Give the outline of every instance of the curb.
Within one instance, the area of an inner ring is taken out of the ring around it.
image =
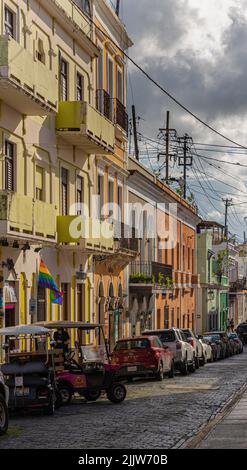
[[[247,389],[247,383],[243,384],[237,391],[233,393],[227,401],[221,406],[218,409],[209,419],[206,423],[202,424],[199,428],[195,433],[187,434],[185,438],[180,439],[180,441],[173,446],[172,449],[195,449],[200,443],[219,422],[231,411]]]

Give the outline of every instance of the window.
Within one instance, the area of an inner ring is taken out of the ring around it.
[[[44,200],[44,176],[43,169],[42,167],[36,166],[36,182],[35,180],[36,186],[36,199],[42,201]]]
[[[103,214],[104,200],[104,176],[100,174],[98,174],[98,217],[101,221],[101,218],[105,215]]]
[[[84,77],[79,73],[77,73],[76,90],[76,97],[77,101],[83,101],[84,99]]]
[[[178,242],[177,244],[177,270],[181,269],[180,268],[180,246]]]
[[[37,300],[37,321],[46,321],[46,289],[41,287],[38,287]]]
[[[68,99],[68,64],[65,60],[61,59],[60,68],[60,99],[63,101],[67,101]]]
[[[38,39],[38,43],[37,56],[38,61],[43,62],[41,63],[45,64],[45,55],[43,41],[40,39]]]
[[[83,11],[89,16],[91,16],[91,14],[90,1],[88,0],[82,0],[83,7]]]
[[[115,351],[124,350],[142,349],[146,349],[150,348],[150,341],[145,339],[140,339],[142,340],[134,340],[120,341],[116,344],[115,349]]]
[[[100,47],[100,53],[97,62],[97,87],[100,91],[101,90],[104,88],[104,64],[103,51]]]
[[[7,7],[5,5],[5,12],[4,10],[5,16],[5,24],[4,22],[5,29],[5,33],[6,35],[10,35],[13,39],[14,38],[15,32],[15,16],[13,12]]]
[[[77,187],[76,191],[77,191],[76,197],[76,201],[78,205],[77,208],[77,215],[82,215],[83,211],[83,207],[82,207],[84,200],[84,181],[82,177],[81,176],[77,176]]]
[[[118,202],[117,200],[118,206],[118,221],[121,222],[122,222],[123,217],[122,219],[123,203],[123,190],[122,186],[119,185],[118,188]]]
[[[190,265],[191,260],[190,255],[191,257],[191,251],[189,247],[188,248],[188,269],[190,272],[191,263]]]
[[[89,16],[91,16],[90,0],[74,0],[77,6],[85,13]]]
[[[110,97],[110,105],[111,109],[110,114],[110,119],[112,118],[113,114],[113,107],[114,89],[114,70],[113,63],[112,59],[108,58],[108,93]]]
[[[14,191],[14,178],[15,174],[14,165],[14,161],[15,145],[9,141],[5,141],[5,189],[10,191]]]
[[[68,170],[64,168],[62,168],[61,180],[62,184],[62,215],[67,215],[68,213]]]
[[[117,97],[120,102],[123,103],[124,99],[123,94],[123,73],[118,68],[117,75]]]
[[[113,212],[114,194],[114,182],[110,180],[109,179],[108,186],[108,201],[109,207],[108,212],[109,210],[109,216],[111,217],[113,216]]]
[[[63,293],[62,313],[62,320],[65,321],[69,320],[69,314],[68,303],[69,297],[68,293],[69,291],[68,287],[68,283],[62,283],[61,285],[61,289]]]
[[[77,321],[84,321],[84,286],[81,284],[77,284]]]

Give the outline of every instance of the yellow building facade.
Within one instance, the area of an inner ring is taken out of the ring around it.
[[[125,284],[123,271],[126,263],[133,255],[132,250],[125,247],[120,235],[116,235],[115,222],[124,223],[124,204],[126,197],[128,117],[125,110],[126,100],[126,66],[124,58],[118,48],[125,49],[132,45],[122,24],[107,0],[41,0],[0,0],[0,7],[0,252],[0,268],[3,279],[5,304],[1,310],[1,323],[6,326],[47,319],[69,319],[104,323],[110,340],[111,331],[115,339],[121,334],[119,309],[122,315]],[[37,287],[39,263],[41,256],[64,294],[62,307],[50,304],[48,292]],[[111,325],[109,312],[118,319]],[[117,203],[122,209],[111,208],[111,203]]]

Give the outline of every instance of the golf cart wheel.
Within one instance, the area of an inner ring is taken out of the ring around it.
[[[1,394],[0,397],[0,435],[2,435],[6,433],[8,428],[8,411],[6,403],[4,398]]]
[[[107,391],[107,397],[111,402],[116,404],[120,403],[125,400],[126,394],[126,389],[124,385],[119,383],[114,383]]]
[[[59,383],[58,388],[61,398],[61,406],[65,406],[69,405],[72,399],[73,393],[71,389],[67,384],[60,384]]]
[[[83,393],[84,398],[88,401],[92,401],[91,402],[98,400],[98,399],[101,395],[101,391],[93,391],[95,392],[91,391],[91,392],[88,391]]]

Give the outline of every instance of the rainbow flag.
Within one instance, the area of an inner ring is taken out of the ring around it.
[[[41,260],[40,265],[38,283],[39,287],[42,287],[46,289],[50,289],[50,299],[52,303],[61,305],[63,301],[63,294],[64,293],[60,292],[54,279],[51,275],[46,265],[43,260]]]

